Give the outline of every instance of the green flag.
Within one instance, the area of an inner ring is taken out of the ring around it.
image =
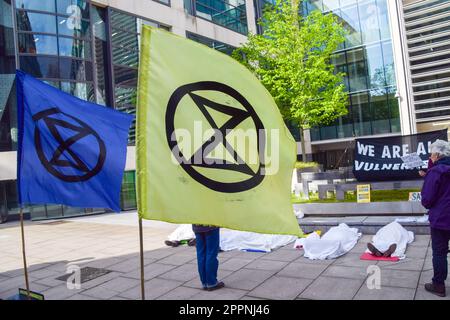
[[[136,146],[138,211],[141,218],[178,223],[213,225],[238,230],[272,234],[302,235],[291,202],[291,178],[296,155],[296,143],[285,125],[273,99],[266,89],[245,67],[226,55],[195,42],[149,26],[143,26],[142,33],[139,73]]]

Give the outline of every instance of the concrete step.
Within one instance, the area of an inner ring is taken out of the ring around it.
[[[330,229],[330,228],[338,225],[344,223],[353,228],[357,228],[363,234],[373,235],[380,229],[386,225],[394,221],[398,218],[401,219],[405,219],[405,216],[350,216],[346,217],[307,217],[297,220],[304,233],[309,233],[318,230],[322,231],[322,234]],[[429,235],[430,233],[429,222],[416,222],[398,222],[407,230],[419,235]],[[423,218],[415,216],[410,218]]]

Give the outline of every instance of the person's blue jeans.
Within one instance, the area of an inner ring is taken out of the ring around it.
[[[434,272],[433,283],[439,285],[444,285],[447,278],[448,272],[448,268],[447,257],[449,250],[450,230],[443,230],[431,228],[431,232],[432,248],[433,260],[432,258]]]
[[[220,229],[216,229],[208,232],[200,233],[195,233],[196,237],[196,248],[197,254],[198,270],[200,277],[201,282],[204,288],[211,287],[217,285],[217,273],[219,264],[218,260],[218,256],[220,243]]]

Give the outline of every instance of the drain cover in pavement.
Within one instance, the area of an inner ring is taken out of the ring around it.
[[[84,267],[80,269],[81,273],[81,283],[85,283],[86,282],[97,278],[107,274],[111,272],[110,270],[97,268],[89,267]],[[55,280],[67,281],[68,278],[74,274],[72,273],[59,277]]]

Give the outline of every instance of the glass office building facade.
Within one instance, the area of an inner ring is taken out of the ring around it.
[[[139,60],[140,34],[141,26],[145,24],[170,30],[169,26],[110,7],[99,7],[86,0],[0,0],[0,152],[17,151],[17,122],[14,78],[16,67],[74,96],[125,112],[135,114],[137,100],[137,79]],[[206,12],[208,7],[214,23],[242,33],[247,33],[245,2],[204,2],[196,7],[199,12]],[[83,209],[57,205],[45,205],[43,206],[31,206],[25,209],[34,219],[49,218],[103,212],[105,209]],[[18,213],[16,180],[0,181],[0,215]],[[121,196],[121,206],[123,210],[136,209],[135,171],[129,171],[124,173]],[[234,47],[219,41],[188,32],[186,37],[230,55]],[[133,122],[129,136],[129,145],[135,145],[135,127]],[[170,1],[155,1],[165,5],[170,6]],[[223,12],[219,15],[213,13],[211,8]]]
[[[364,136],[380,134],[401,133],[398,100],[395,95],[397,91],[392,44],[387,5],[387,0],[310,0],[305,1],[301,12],[305,15],[313,10],[317,10],[335,15],[347,31],[346,41],[333,56],[333,63],[336,67],[336,71],[345,73],[344,83],[349,93],[349,111],[347,115],[338,119],[331,125],[311,129],[311,141],[347,138],[355,136]]]

